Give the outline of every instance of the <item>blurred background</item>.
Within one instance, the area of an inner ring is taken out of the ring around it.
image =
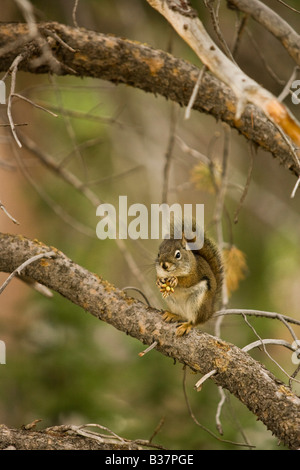
[[[142,344],[94,318],[55,293],[52,299],[47,299],[14,279],[0,297],[0,339],[6,343],[6,365],[0,365],[0,423],[17,427],[41,418],[43,427],[65,423],[100,423],[126,438],[150,439],[158,425],[163,424],[153,442],[171,449],[236,449],[240,447],[217,440],[195,424],[189,413],[183,390],[183,367],[153,350],[141,359],[137,354],[144,349]],[[21,100],[14,99],[13,112],[15,122],[28,124],[19,131],[30,138],[62,168],[73,174],[101,200],[117,205],[119,195],[127,195],[129,205],[137,202],[148,205],[162,202],[164,191],[164,170],[170,139],[174,137],[170,163],[168,202],[205,204],[205,221],[211,236],[217,237],[212,221],[216,203],[216,196],[197,157],[198,153],[210,154],[216,164],[221,165],[224,146],[224,127],[212,117],[193,111],[189,120],[184,119],[184,109],[162,98],[125,86],[94,79],[40,75],[18,72],[15,91],[59,114],[56,118]],[[299,319],[300,290],[299,235],[299,189],[294,199],[290,198],[296,179],[270,155],[259,149],[254,156],[251,182],[236,225],[233,220],[245,185],[251,159],[247,140],[231,129],[228,165],[228,183],[225,199],[227,215],[223,217],[223,241],[234,245],[245,257],[247,268],[237,290],[230,297],[228,307],[272,311]],[[18,149],[8,128],[2,127],[0,137],[0,200],[21,225],[16,225],[0,211],[0,232],[19,233],[57,247],[77,263],[100,275],[120,288],[134,286],[151,292],[150,304],[163,309],[163,303],[155,284],[154,262],[159,242],[154,240],[127,241],[127,248],[142,273],[140,280],[133,276],[122,254],[113,240],[100,241],[96,236],[96,208],[79,192],[42,166],[31,152]],[[78,26],[146,43],[201,66],[199,60],[158,13],[143,0],[79,0],[76,16]],[[277,96],[293,72],[294,63],[277,40],[250,18],[240,42],[236,60],[244,71]],[[225,439],[240,442],[248,441],[259,449],[282,449],[272,435],[238,400],[227,394],[221,417]],[[188,370],[185,385],[189,403],[198,421],[216,434],[215,417],[220,395],[215,385],[208,380],[199,394],[193,388],[199,377]],[[56,21],[72,26],[73,0],[33,1],[37,21]],[[221,327],[221,338],[242,347],[258,338],[239,316],[226,316]],[[277,320],[248,318],[260,337],[292,340],[289,331]],[[221,1],[219,14],[221,30],[229,46],[233,46],[239,17]],[[289,375],[295,370],[290,351],[279,346],[269,346],[268,351]],[[1,0],[0,21],[5,22],[25,21],[13,0]],[[300,17],[277,1],[264,2],[275,10],[297,31]],[[286,382],[288,377],[263,351],[255,350],[250,353],[266,365],[277,377]],[[203,2],[194,0],[193,4],[210,34],[217,41],[211,18]],[[299,109],[287,96],[285,103],[299,119]],[[7,123],[6,107],[0,104],[1,122]],[[214,322],[210,321],[203,329],[214,335]],[[0,272],[0,286],[8,276]],[[290,0],[289,4],[296,8],[299,2]],[[127,292],[142,300],[137,292]]]

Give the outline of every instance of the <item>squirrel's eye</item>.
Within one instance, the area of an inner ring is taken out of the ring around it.
[[[175,253],[175,255],[174,255],[176,259],[180,259],[181,257],[181,255],[180,250],[176,250]]]

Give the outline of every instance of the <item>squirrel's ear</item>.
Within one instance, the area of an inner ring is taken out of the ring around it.
[[[194,236],[190,237],[186,237],[184,233],[182,239],[183,241],[184,239],[185,243],[193,243],[196,241],[196,237],[193,233]]]
[[[194,236],[193,239],[190,239],[186,238],[184,234],[183,235],[181,241],[182,242],[182,246],[186,249],[186,248],[189,243],[193,243],[194,242],[196,238]]]
[[[184,249],[185,247],[186,249],[187,242],[186,237],[185,239],[184,233],[182,236],[181,243]]]
[[[187,247],[188,247],[190,243],[191,244],[195,243],[196,239],[196,236],[195,236],[191,238],[187,238],[184,233],[183,235],[182,238],[182,244],[185,249],[187,249]],[[188,249],[192,249],[190,248],[188,248]]]

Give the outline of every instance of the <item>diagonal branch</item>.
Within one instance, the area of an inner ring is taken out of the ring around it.
[[[281,17],[269,7],[259,0],[227,0],[228,8],[235,8],[249,15],[253,18],[278,39],[291,57],[292,57],[297,64],[300,65],[300,35]]]
[[[51,36],[52,52],[60,63],[65,64],[58,73],[105,79],[117,84],[122,83],[135,87],[154,94],[159,94],[182,105],[187,106],[199,76],[199,69],[191,64],[162,51],[153,49],[145,44],[95,32],[71,27],[56,23],[40,23],[39,32],[49,38],[49,31],[60,37],[62,41],[77,52],[73,52]],[[221,119],[263,149],[271,153],[279,162],[298,176],[300,176],[299,166],[289,146],[278,130],[256,104],[248,104],[239,120],[235,119],[237,107],[237,99],[230,87],[225,85],[221,80],[206,72],[202,78],[197,96],[193,105],[193,109],[210,114],[217,119]],[[25,51],[29,54],[18,66],[18,70],[33,73],[43,73],[54,72],[46,61],[38,67],[30,59],[37,56],[41,53],[35,43],[30,39],[27,24],[0,24],[0,71],[6,72],[10,67],[16,56]]]
[[[266,115],[274,124],[279,125],[286,135],[294,142],[296,147],[300,145],[300,124],[286,107],[281,103],[277,99],[274,95],[248,76],[218,48],[205,29],[196,12],[190,5],[189,0],[147,0],[150,5],[165,17],[175,30],[194,51],[200,59],[213,74],[232,89],[237,99],[235,114],[236,120],[239,120],[243,112],[247,103],[252,103]],[[296,156],[296,164],[300,168],[300,162]]]
[[[289,388],[279,381],[266,369],[249,355],[233,345],[201,331],[193,331],[186,337],[179,338],[175,334],[176,326],[163,322],[159,311],[149,307],[137,300],[126,296],[123,292],[105,280],[73,262],[57,249],[48,247],[42,243],[19,236],[0,233],[0,271],[12,272],[27,259],[37,254],[55,251],[56,257],[51,259],[37,261],[25,267],[24,274],[54,290],[99,319],[132,336],[149,345],[156,341],[156,349],[163,354],[171,357],[188,366],[195,371],[204,374],[216,369],[212,379],[216,384],[227,389],[246,405],[276,436],[292,449],[300,448],[300,400]]]

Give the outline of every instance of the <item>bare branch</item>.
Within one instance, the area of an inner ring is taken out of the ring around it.
[[[242,206],[247,195],[251,180],[252,176],[253,169],[254,163],[254,150],[251,145],[250,149],[249,150],[250,156],[250,163],[247,177],[243,192],[238,205],[235,212],[234,217],[234,224],[238,222],[239,211],[240,212]]]
[[[106,427],[99,424],[91,424],[77,425],[67,424],[58,426],[54,426],[38,431],[34,429],[38,419],[20,429],[12,429],[4,425],[0,425],[0,449],[3,450],[96,450],[109,450],[113,451],[124,450],[139,450],[152,448],[157,449],[162,449],[162,446],[156,445],[148,441],[140,439],[132,440],[121,437]],[[97,433],[87,428],[93,428],[98,430]]]
[[[295,12],[300,14],[300,11],[287,4],[287,3],[282,0],[277,0],[278,2],[282,4],[289,9]]]
[[[176,110],[173,102],[171,106],[170,127],[169,136],[167,148],[165,155],[165,161],[163,173],[163,184],[162,199],[162,203],[167,203],[169,186],[169,181],[171,166],[172,155],[175,141],[175,133],[177,121]]]
[[[300,184],[300,177],[299,177],[295,185],[291,194],[291,198],[294,198],[298,188]]]
[[[253,18],[277,38],[286,49],[289,54],[295,61],[300,66],[300,37],[286,21],[270,8],[259,0],[226,0],[230,8],[235,8],[249,15]]]
[[[10,93],[8,99],[7,112],[8,118],[14,138],[20,148],[22,147],[22,145],[16,133],[15,126],[12,115],[12,99],[15,92],[16,79],[16,75],[18,68],[19,63],[24,59],[25,55],[26,54],[19,54],[15,59],[11,65],[10,69],[11,71],[11,86]]]
[[[184,368],[183,385],[183,387],[184,395],[188,410],[192,419],[195,423],[196,425],[209,434],[217,440],[219,441],[228,443],[239,446],[253,447],[255,447],[250,445],[231,441],[221,438],[205,426],[200,423],[196,417],[192,409],[189,401],[188,398],[186,390],[186,368]],[[212,376],[217,372],[214,370],[204,376],[199,382],[203,379],[204,382],[210,376]],[[200,386],[199,391],[201,388]]]
[[[204,2],[209,11],[212,20],[213,26],[223,50],[228,57],[234,62],[235,62],[233,56],[221,31],[219,23],[218,8],[219,10],[219,1],[218,3],[216,11],[214,10],[213,6],[214,0],[204,0]]]
[[[54,251],[50,251],[47,253],[42,253],[34,256],[30,258],[24,262],[14,270],[6,280],[0,287],[0,294],[2,293],[9,283],[15,276],[20,275],[23,270],[30,264],[34,262],[43,258],[50,258],[56,255]]]
[[[198,391],[201,391],[203,383],[209,378],[217,373],[217,371],[218,370],[214,369],[213,370],[209,372],[199,379],[195,385],[195,389]]]
[[[58,117],[58,115],[54,113],[50,110],[36,103],[29,99],[24,96],[17,93],[13,93],[12,96],[15,97],[19,98],[29,103],[33,106],[44,111],[48,113],[54,117]]]
[[[192,94],[185,112],[185,119],[189,119],[191,110],[193,108],[199,89],[202,79],[206,69],[206,66],[203,66],[201,69],[194,88]]]
[[[10,214],[0,200],[0,209],[11,219],[13,223],[19,225],[19,222]]]
[[[243,314],[244,320],[246,323],[252,330],[257,337],[258,337],[265,354],[266,354],[273,363],[276,364],[279,369],[291,380],[293,378],[283,369],[285,368],[281,367],[279,363],[270,355],[265,346],[266,343],[263,340],[259,335],[253,326],[253,325],[250,324],[245,314]],[[296,382],[300,383],[300,381],[299,381],[294,378],[293,380],[298,381]]]
[[[300,325],[300,320],[295,319],[275,312],[271,312],[255,310],[251,309],[224,309],[216,312],[215,316],[224,315],[240,315],[244,314],[252,316],[263,317],[271,318],[275,319],[282,320],[282,318],[288,322],[293,324]]]
[[[75,27],[78,27],[78,25],[76,17],[77,9],[79,1],[80,0],[75,0],[73,9],[72,14],[73,23]]]
[[[42,35],[44,29],[53,31],[75,50],[80,50],[80,54],[75,54],[66,48],[59,45],[55,50],[56,57],[59,62],[65,64],[65,68],[60,70],[60,74],[73,74],[100,78],[117,83],[125,83],[155,94],[160,94],[184,106],[188,104],[199,75],[199,69],[191,64],[159,50],[155,50],[148,46],[127,40],[88,31],[83,28],[78,29],[54,23],[40,23],[39,30]],[[299,176],[300,170],[296,162],[291,155],[290,147],[278,134],[278,130],[255,105],[247,105],[241,118],[237,122],[235,118],[236,106],[236,98],[231,90],[211,74],[204,74],[199,89],[194,105],[194,109],[211,114],[217,118],[227,122],[230,126],[235,128],[248,139],[256,143],[262,148],[270,152],[287,168]],[[21,38],[28,37],[28,26],[23,24],[0,24],[0,46],[9,42],[13,43]],[[22,46],[14,48],[1,57],[0,66],[0,71],[7,71],[16,56],[25,51],[35,56],[40,54],[40,49],[31,43],[26,47],[22,41]],[[18,70],[28,71],[32,73],[46,73],[54,70],[46,63],[38,67],[31,62],[30,55],[19,64]]]
[[[216,426],[218,431],[222,436],[223,434],[223,430],[220,418],[222,409],[226,399],[226,396],[224,391],[222,387],[219,387],[220,400],[217,407],[216,416]]]
[[[287,108],[271,93],[249,77],[221,51],[208,34],[205,29],[196,12],[190,6],[189,1],[185,0],[182,3],[177,0],[147,0],[150,5],[161,13],[169,22],[177,32],[194,51],[200,59],[208,68],[212,73],[232,89],[235,95],[237,100],[235,112],[235,119],[239,120],[245,109],[247,103],[252,103],[264,112],[267,117],[274,123],[280,126],[283,131],[294,141],[296,145],[300,145],[300,124]]]
[[[295,350],[291,344],[284,340],[278,339],[273,339],[260,339],[256,341],[249,344],[242,348],[243,351],[248,352],[254,348],[262,346],[262,344],[265,345],[271,344],[276,345],[280,345],[285,347],[293,351],[295,351]]]
[[[290,89],[292,84],[296,77],[297,73],[300,68],[299,66],[295,66],[291,75],[289,79],[285,85],[283,89],[278,97],[278,101],[283,101],[290,92],[291,94],[291,90]]]
[[[201,331],[192,330],[186,337],[176,337],[176,325],[165,324],[159,311],[125,295],[125,293],[101,278],[78,265],[57,250],[52,249],[56,254],[55,258],[42,262],[30,264],[23,270],[23,274],[59,293],[91,314],[149,345],[157,341],[156,349],[162,353],[175,359],[201,374],[205,374],[216,368],[217,372],[212,379],[217,385],[227,389],[242,401],[280,439],[291,448],[295,449],[300,446],[299,428],[300,424],[300,399],[288,388],[259,363],[235,346]],[[47,253],[51,250],[40,242],[13,235],[0,234],[0,271],[11,272],[18,268],[25,260],[37,254]]]

